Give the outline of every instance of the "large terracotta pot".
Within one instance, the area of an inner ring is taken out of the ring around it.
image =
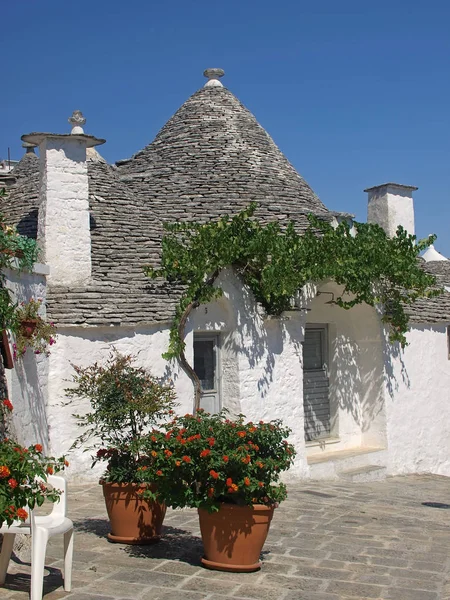
[[[273,506],[258,505],[248,506],[241,506],[223,503],[218,512],[211,513],[203,509],[198,509],[201,533],[204,547],[204,556],[201,561],[205,567],[216,570],[238,572],[249,572],[258,570],[261,566],[260,554],[268,533],[274,510]]]
[[[157,502],[144,500],[137,492],[142,486],[134,484],[103,483],[103,490],[108,516],[110,520],[111,530],[107,537],[112,542],[128,544],[148,544],[159,541],[163,522],[166,511],[166,506]]]

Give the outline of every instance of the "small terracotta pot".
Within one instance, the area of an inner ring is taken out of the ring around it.
[[[204,556],[201,563],[207,568],[216,570],[238,572],[249,572],[258,570],[261,566],[260,555],[268,533],[274,510],[273,506],[258,505],[248,506],[241,506],[223,503],[218,512],[211,513],[203,509],[198,509],[201,533],[204,547]]]
[[[20,327],[22,335],[27,339],[31,338],[37,326],[37,320],[35,319],[27,319],[22,321],[21,322]]]
[[[144,500],[136,491],[147,487],[137,484],[103,483],[103,492],[108,516],[110,520],[111,530],[107,537],[112,542],[128,544],[149,544],[160,541],[162,525],[166,511],[166,506],[157,502]]]

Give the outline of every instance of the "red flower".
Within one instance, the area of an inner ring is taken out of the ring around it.
[[[226,464],[229,460],[229,457],[226,455],[223,456],[223,460]]]
[[[165,452],[163,453],[167,456],[165,457],[169,457],[172,456],[173,453],[169,450],[167,449],[163,451]]]
[[[171,435],[172,435],[172,431],[170,431],[166,433],[165,437],[167,440],[170,439]]]
[[[230,493],[234,493],[237,492],[239,488],[238,487],[237,485],[233,483],[228,489],[229,494]]]
[[[189,456],[185,455],[182,457],[182,461],[187,462],[185,463],[189,463],[191,462],[191,458]]]
[[[207,439],[208,443],[210,447],[214,446],[215,442],[215,438],[211,437]]]
[[[181,461],[180,460],[176,460],[175,465],[176,463],[177,468],[178,467],[181,465]]]
[[[233,483],[233,482],[232,478],[227,478],[226,483],[226,484],[229,488]]]
[[[151,437],[151,441],[154,442],[158,441],[157,440],[156,436],[152,435]]]
[[[207,494],[209,498],[213,497],[214,493],[214,488],[212,487],[211,486],[208,490]]]
[[[14,410],[13,409],[13,406],[9,399],[4,399],[3,401],[3,405],[10,411]]]
[[[17,511],[17,517],[21,520],[25,521],[27,519],[28,515],[27,511],[22,508],[19,508]]]
[[[65,460],[64,461],[64,465],[67,467],[69,467],[69,463],[70,465],[69,461]]]
[[[157,476],[162,476],[163,474],[164,473],[160,470],[157,470],[156,473]]]
[[[8,480],[8,482],[9,486],[14,489],[15,488],[18,486],[18,482],[13,478],[12,478]]]
[[[259,460],[256,464],[259,468],[263,468],[264,464],[260,461]]]
[[[202,450],[200,454],[200,457],[206,457],[212,452],[208,449],[204,449],[206,450]]]
[[[245,477],[244,480],[244,484],[247,486],[251,485],[250,484],[250,479],[247,477]]]
[[[1,466],[0,469],[0,478],[5,478],[9,477],[10,473],[10,471],[8,467],[6,466]]]
[[[38,444],[37,443],[34,447],[37,453],[38,452],[42,452],[43,448],[42,445]]]
[[[215,479],[218,479],[219,477],[219,473],[218,473],[214,470],[210,470],[209,474]]]
[[[53,467],[49,466],[47,468],[47,472],[49,475],[53,475],[54,471]]]
[[[245,456],[247,457],[241,459],[241,462],[245,463],[243,464],[247,464],[249,463],[251,459],[250,455]]]
[[[264,488],[264,483],[260,481],[259,483],[258,481],[258,486],[262,488],[263,486]]]
[[[246,432],[244,431],[238,431],[237,433],[238,437],[242,438],[246,436]]]

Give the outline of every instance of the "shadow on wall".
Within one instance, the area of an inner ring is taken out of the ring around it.
[[[257,388],[262,398],[266,397],[273,380],[276,361],[276,357],[282,355],[289,341],[289,352],[295,352],[301,361],[302,354],[301,343],[301,328],[298,321],[285,318],[268,318],[261,306],[257,305],[253,295],[250,290],[243,286],[242,299],[243,303],[241,307],[236,309],[235,314],[236,327],[234,336],[230,336],[226,347],[236,354],[240,354],[246,357],[250,370],[257,369],[260,374],[256,382]]]
[[[400,366],[400,375],[404,385],[408,388],[410,387],[410,380],[404,360],[401,347],[398,342],[394,343],[390,343],[388,334],[385,330],[383,338],[382,346],[385,374],[385,384],[388,393],[392,400],[395,394],[399,389],[399,383],[395,374],[398,370],[398,366]]]
[[[41,382],[43,378],[43,372],[39,373],[38,365],[35,357],[29,350],[22,358],[15,363],[15,369],[13,386],[17,385],[19,389],[18,393],[13,396],[21,395],[22,403],[21,407],[24,412],[24,417],[19,414],[16,416],[24,423],[29,423],[25,430],[22,426],[18,432],[19,441],[26,445],[37,443],[41,443],[45,451],[49,451],[48,445],[49,429],[46,411],[47,400],[44,393]],[[48,369],[48,362],[40,364],[41,368]]]
[[[332,360],[332,372],[330,390],[331,397],[335,399],[339,409],[344,410],[349,413],[362,432],[367,432],[372,423],[384,408],[383,383],[383,361],[381,344],[378,352],[374,352],[374,345],[366,346],[358,344],[342,334],[336,336]]]

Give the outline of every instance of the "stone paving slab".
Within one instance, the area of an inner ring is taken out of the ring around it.
[[[100,485],[72,486],[69,491],[69,515],[74,521],[76,533],[72,592],[64,592],[62,582],[62,539],[52,538],[48,545],[44,586],[44,600],[72,599],[77,600],[311,600],[450,600],[450,509],[423,506],[423,502],[450,503],[450,478],[435,476],[406,476],[368,483],[308,482],[289,486],[289,498],[276,510],[268,538],[262,554],[263,566],[259,572],[246,574],[223,573],[204,569],[201,565],[202,547],[196,510],[167,511],[163,540],[151,546],[130,546],[109,543],[106,538],[109,528]],[[0,589],[1,600],[24,600],[28,597],[30,581],[29,559],[21,554],[21,561],[16,555],[11,562],[5,586]]]

